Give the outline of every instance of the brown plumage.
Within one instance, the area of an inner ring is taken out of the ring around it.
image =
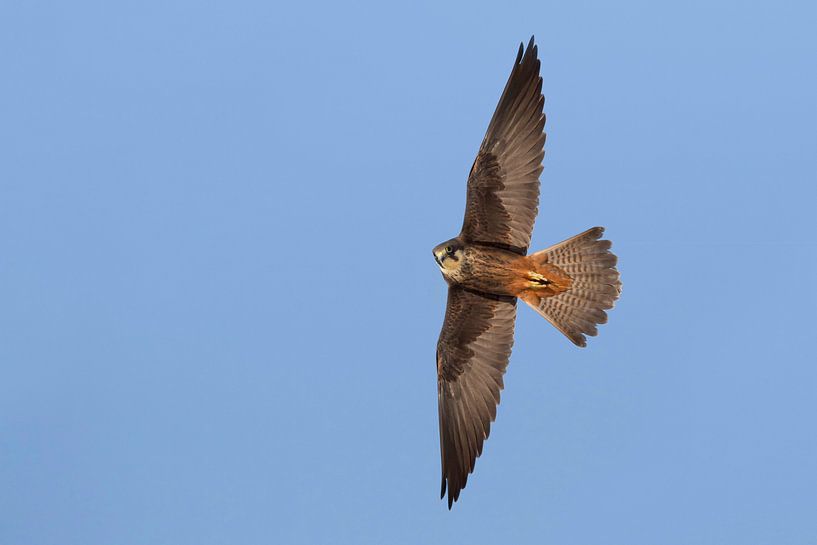
[[[607,321],[606,314],[620,294],[621,285],[609,241],[600,240],[604,230],[598,226],[548,249],[526,255],[538,209],[539,183],[545,142],[542,85],[536,48],[532,37],[527,49],[521,45],[511,73],[469,175],[465,218],[460,235],[434,248],[434,256],[449,286],[446,314],[437,347],[438,397],[442,475],[441,498],[448,492],[449,510],[464,488],[494,419],[513,343],[517,296],[536,310],[578,346],[586,346],[586,335],[597,335],[596,325]]]

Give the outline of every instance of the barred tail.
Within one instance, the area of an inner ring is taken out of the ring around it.
[[[519,297],[542,315],[579,347],[586,346],[586,335],[597,336],[597,324],[607,323],[606,310],[612,308],[621,291],[620,277],[616,269],[617,257],[610,252],[611,244],[610,240],[600,240],[604,232],[603,227],[595,227],[549,248],[529,255],[535,266],[543,267],[547,264],[558,268],[571,278],[566,288],[555,294],[534,289],[527,289]]]

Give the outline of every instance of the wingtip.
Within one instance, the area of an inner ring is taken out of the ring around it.
[[[524,59],[531,57],[538,60],[538,47],[535,42],[535,37],[533,34],[525,48],[524,42],[520,42],[520,44],[517,59],[517,65],[521,62],[524,63]]]
[[[451,510],[453,505],[457,500],[459,496],[459,491],[454,492],[451,488],[447,487],[447,483],[445,478],[443,477],[441,489],[441,494],[440,499],[444,499],[446,496],[446,491],[448,492],[447,496],[447,500],[448,510]]]

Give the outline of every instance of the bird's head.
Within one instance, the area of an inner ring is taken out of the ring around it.
[[[437,263],[443,272],[450,271],[458,269],[461,264],[464,250],[463,244],[456,238],[455,238],[437,245],[433,250],[433,254]]]

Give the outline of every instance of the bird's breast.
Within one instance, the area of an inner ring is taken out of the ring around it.
[[[526,268],[524,263],[527,258],[507,251],[488,247],[474,246],[465,250],[462,266],[458,269],[456,278],[452,278],[455,282],[471,289],[497,295],[516,296],[515,282]]]

